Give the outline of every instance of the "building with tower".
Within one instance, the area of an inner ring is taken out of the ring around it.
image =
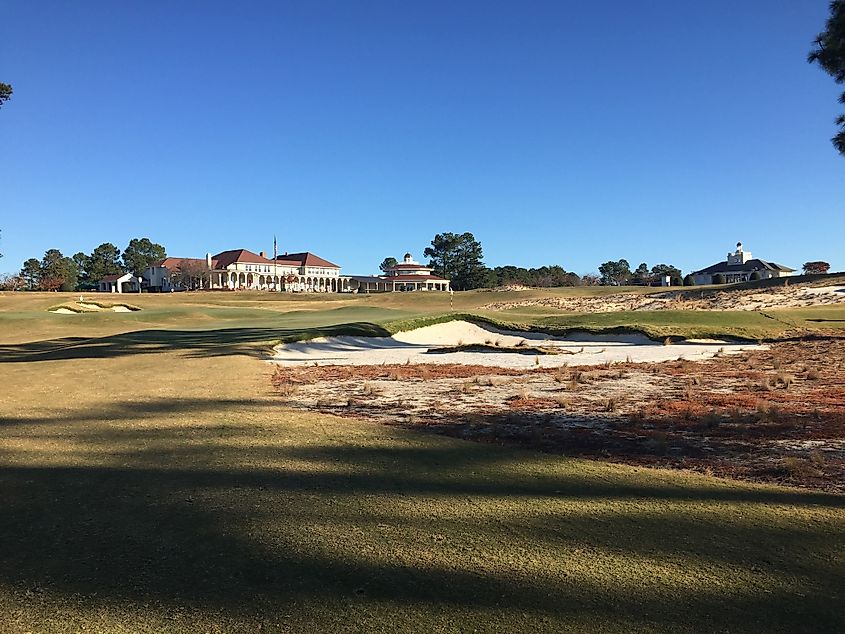
[[[406,254],[403,262],[388,270],[384,276],[360,276],[342,275],[340,266],[309,252],[287,253],[270,257],[263,251],[255,253],[246,249],[234,249],[213,255],[208,253],[205,258],[187,258],[169,257],[151,264],[142,274],[144,290],[159,292],[202,289],[207,290],[257,290],[283,292],[382,292],[420,290],[450,290],[449,280],[432,274],[431,268],[415,262],[410,253]]]
[[[769,261],[753,258],[751,252],[744,250],[742,243],[738,242],[734,253],[728,253],[725,261],[717,263],[706,268],[691,273],[695,285],[726,284],[788,276],[794,273],[794,269]]]

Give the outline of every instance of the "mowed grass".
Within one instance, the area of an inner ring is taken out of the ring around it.
[[[0,632],[497,631],[842,631],[845,567],[845,497],[738,483],[689,474],[581,461],[468,442],[363,421],[288,411],[270,388],[270,367],[258,358],[272,341],[306,330],[357,328],[374,334],[396,322],[444,312],[435,304],[415,312],[411,297],[342,301],[271,301],[229,294],[132,298],[141,313],[63,315],[44,313],[56,296],[0,297],[0,611]]]

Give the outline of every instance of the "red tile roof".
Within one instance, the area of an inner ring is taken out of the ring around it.
[[[200,263],[205,264],[206,260],[203,258],[186,258],[168,257],[153,263],[152,266],[163,267],[170,269],[180,268],[185,263]],[[214,264],[213,260],[211,264]]]
[[[277,259],[280,263],[295,262],[299,264],[299,266],[310,266],[332,268],[340,269],[341,267],[309,252],[303,252],[299,253],[285,253],[287,254],[277,256]]]
[[[237,249],[222,252],[212,257],[214,268],[221,269],[225,269],[231,264],[243,262],[243,263],[272,264],[273,261],[245,249]]]

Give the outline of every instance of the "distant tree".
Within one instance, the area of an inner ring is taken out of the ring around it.
[[[110,243],[103,243],[94,249],[84,262],[84,278],[86,282],[95,283],[109,275],[119,274],[124,272],[120,259],[120,250],[114,245]],[[76,259],[78,254],[73,257],[76,262]]]
[[[89,256],[82,252],[76,252],[71,258],[76,265],[79,273],[78,282],[78,288],[83,289],[92,288],[93,284],[88,273],[89,267]]]
[[[632,281],[637,284],[647,284],[651,283],[651,275],[647,263],[642,263],[632,272]]]
[[[154,262],[166,258],[166,253],[165,248],[161,245],[150,241],[147,237],[139,239],[132,239],[125,250],[122,257],[125,270],[136,276],[140,276],[147,267]]]
[[[7,291],[17,291],[25,289],[27,287],[27,283],[21,275],[17,274],[7,274],[3,275],[0,275],[0,290]]]
[[[624,285],[630,280],[631,276],[630,266],[627,260],[621,259],[618,261],[610,261],[606,262],[599,267],[599,272],[601,276],[601,283],[607,285]]]
[[[818,35],[814,43],[814,47],[808,56],[808,62],[813,63],[818,63],[821,68],[831,75],[837,84],[845,83],[845,0],[833,0],[830,4],[830,16],[826,23],[826,29]],[[841,115],[834,121],[841,129],[832,139],[833,144],[839,153],[845,156],[845,115]],[[840,103],[845,104],[845,91],[839,98]]]
[[[39,286],[41,274],[40,261],[34,257],[24,261],[20,274],[29,290],[34,290]]]
[[[683,278],[683,285],[686,286],[695,286],[695,279],[690,273]]]
[[[483,288],[494,288],[500,284],[498,276],[495,269],[486,268],[484,277]]]
[[[10,99],[13,92],[12,86],[8,84],[0,82],[0,107],[7,101]]]
[[[576,286],[581,284],[581,279],[576,273],[567,272],[561,265],[551,265],[528,269],[511,265],[497,267],[488,273],[488,277],[485,286],[510,285],[521,285],[535,287],[545,287]]]
[[[803,274],[827,274],[830,268],[830,264],[826,262],[822,261],[811,261],[803,264]]]
[[[589,272],[581,275],[580,277],[581,281],[581,285],[586,286],[596,286],[601,284],[601,277],[593,272]]]
[[[392,268],[396,266],[398,262],[397,262],[396,258],[392,257],[386,257],[379,266],[380,270],[385,273]]]
[[[484,284],[487,274],[487,269],[483,263],[483,253],[481,243],[475,239],[472,233],[468,232],[459,235],[452,233],[437,234],[431,243],[431,247],[425,248],[424,255],[430,259],[429,266],[434,269],[435,273],[451,280],[451,287],[456,290],[466,290],[480,287]]]
[[[176,287],[180,287],[190,290],[200,289],[206,286],[211,273],[204,261],[192,260],[182,260],[178,267],[170,272],[171,283]]]
[[[651,276],[656,278],[667,275],[674,279],[677,278],[682,278],[682,271],[673,265],[663,264],[657,264],[651,268]]]
[[[59,249],[51,249],[46,252],[40,263],[39,286],[42,290],[55,290],[72,291],[76,289],[79,273],[77,265],[71,258],[63,256]]]

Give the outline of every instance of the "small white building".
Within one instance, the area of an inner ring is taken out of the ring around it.
[[[751,252],[744,250],[742,243],[738,241],[735,252],[727,254],[726,260],[697,271],[691,273],[695,285],[705,285],[721,283],[733,283],[781,277],[792,275],[796,270],[776,263],[753,258]]]
[[[138,292],[138,279],[131,273],[125,273],[123,274],[115,274],[106,276],[98,282],[98,290],[101,292],[120,293],[127,292]]]

